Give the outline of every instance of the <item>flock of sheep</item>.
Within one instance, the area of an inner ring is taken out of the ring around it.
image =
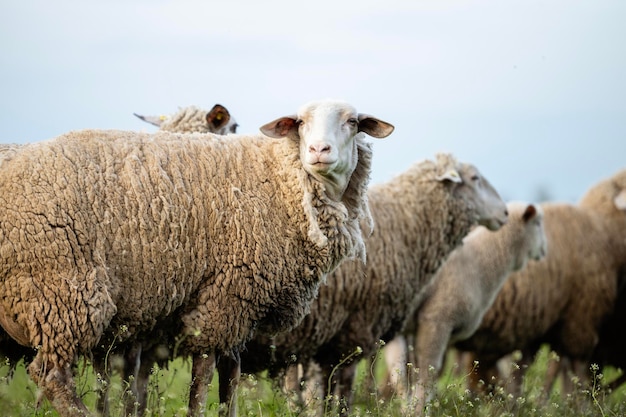
[[[527,361],[546,342],[563,358],[546,383],[546,391],[559,372],[585,377],[590,362],[624,368],[622,333],[626,276],[626,169],[596,184],[578,204],[504,202],[476,167],[443,153],[418,163],[386,183],[368,187],[373,149],[364,137],[385,138],[393,132],[394,126],[335,99],[306,103],[297,113],[265,124],[257,135],[236,135],[237,124],[225,107],[216,104],[209,112],[190,106],[169,117],[138,117],[159,127],[157,133],[99,130],[74,131],[46,142],[0,146],[0,353],[15,363],[23,358],[31,378],[62,416],[91,415],[76,391],[73,372],[79,358],[87,356],[102,375],[108,375],[110,349],[125,358],[121,376],[132,383],[126,413],[142,415],[146,408],[147,384],[153,364],[164,365],[178,355],[192,358],[188,415],[203,416],[209,383],[218,369],[220,401],[229,416],[237,415],[236,396],[240,374],[267,371],[303,404],[305,381],[332,395],[344,414],[352,404],[352,386],[358,359],[372,357],[384,341],[390,377],[382,388],[407,396],[418,415],[426,409],[446,351],[452,346],[477,360],[476,380],[491,381],[498,375],[498,361],[519,349]],[[106,391],[99,397],[98,413],[109,415]]]

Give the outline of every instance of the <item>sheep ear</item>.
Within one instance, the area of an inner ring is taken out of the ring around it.
[[[626,190],[622,190],[614,199],[614,203],[616,207],[620,210],[626,210]]]
[[[289,116],[280,118],[266,124],[260,127],[260,131],[267,136],[274,138],[291,137],[295,134],[297,134],[298,128],[297,116],[293,115],[294,116]]]
[[[206,116],[206,120],[208,124],[212,126],[217,130],[226,125],[230,119],[230,115],[227,109],[220,104],[216,104],[209,112]]]
[[[395,128],[394,126],[386,122],[369,115],[365,114],[358,114],[358,131],[363,132],[375,138],[384,138],[388,136],[392,133]]]
[[[449,181],[455,183],[462,183],[463,181],[461,177],[456,169],[450,169],[444,173],[444,174],[435,178],[439,181],[445,182],[443,181]]]
[[[537,212],[536,208],[533,204],[529,204],[526,208],[522,216],[522,220],[525,222],[529,221],[536,216]]]
[[[162,122],[166,120],[168,117],[163,115],[159,116],[144,116],[134,113],[133,113],[135,116],[146,122],[156,126],[159,127],[161,126]]]

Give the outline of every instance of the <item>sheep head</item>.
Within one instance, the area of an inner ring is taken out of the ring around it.
[[[443,168],[442,172],[436,179],[454,188],[454,193],[462,197],[474,210],[478,224],[484,226],[490,230],[494,231],[499,229],[507,222],[508,214],[506,205],[497,192],[487,179],[483,177],[477,168],[471,164],[459,163],[448,154],[439,154],[437,157],[439,166]]]
[[[521,248],[514,270],[519,270],[525,267],[528,260],[533,260],[538,261],[544,258],[547,253],[548,242],[544,226],[544,213],[541,205],[519,202],[511,202],[507,205],[509,213],[509,218],[512,220],[507,227],[513,222],[522,229],[518,232]]]
[[[299,142],[300,156],[304,169],[311,175],[324,183],[329,196],[336,200],[340,200],[352,174],[357,165],[357,139],[360,131],[376,138],[385,138],[393,132],[395,126],[369,115],[357,113],[354,107],[344,102],[329,100],[307,103],[299,111],[297,115],[285,116],[266,124],[260,128],[261,132],[267,136],[275,138],[286,137]]]
[[[169,116],[162,115],[156,116],[145,116],[134,113],[135,116],[146,122],[158,127],[162,130],[166,131],[188,133],[196,132],[203,133],[213,133],[223,135],[232,133],[236,133],[238,125],[225,107],[216,103],[210,111],[203,110],[192,106],[183,108],[173,115]]]

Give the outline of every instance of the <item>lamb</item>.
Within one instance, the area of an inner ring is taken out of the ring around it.
[[[542,204],[547,238],[550,243],[550,251],[543,260],[528,265],[526,269],[512,274],[504,285],[489,311],[485,315],[479,328],[471,338],[456,344],[458,349],[474,352],[479,365],[476,377],[489,384],[492,375],[497,375],[495,364],[498,359],[516,350],[527,353],[535,351],[543,343],[548,343],[561,356],[581,365],[577,371],[581,376],[598,344],[601,326],[614,310],[618,292],[624,285],[626,260],[626,170],[622,170],[592,187],[577,205],[550,202]],[[471,384],[475,390],[478,384],[474,380]]]
[[[427,290],[424,301],[413,317],[417,319],[416,345],[417,366],[418,372],[414,392],[414,399],[417,412],[421,413],[426,404],[427,392],[432,390],[430,379],[431,375],[438,375],[442,367],[444,355],[449,345],[470,337],[480,324],[482,318],[492,303],[508,276],[514,271],[522,270],[529,260],[539,260],[545,256],[547,244],[542,222],[543,214],[540,207],[532,204],[517,202],[507,204],[510,221],[497,232],[491,232],[482,227],[475,228],[463,241],[463,245],[454,250],[439,270],[432,284]]]
[[[419,303],[421,293],[443,261],[475,224],[480,223],[495,231],[506,222],[506,206],[491,185],[473,165],[458,162],[451,154],[439,154],[435,161],[428,160],[417,164],[387,183],[371,187],[367,196],[376,227],[373,233],[366,241],[368,257],[367,266],[357,262],[346,261],[327,278],[327,285],[321,287],[318,298],[312,304],[311,311],[298,327],[289,332],[281,332],[271,339],[260,334],[252,340],[242,354],[243,372],[251,373],[270,368],[271,374],[277,376],[293,363],[292,354],[305,366],[312,359],[322,367],[322,383],[326,384],[333,368],[358,347],[362,349],[363,357],[368,357],[376,350],[380,339],[389,340],[401,329],[407,317]],[[337,388],[340,396],[350,405],[351,401],[350,391],[357,360],[343,365],[339,381],[333,380],[333,385],[341,382]],[[228,396],[223,396],[220,401],[229,402]],[[223,369],[224,374],[229,375],[228,369]]]
[[[135,116],[147,122],[156,126],[161,130],[172,132],[187,133],[191,133],[195,132],[202,133],[214,133],[223,135],[236,133],[238,125],[227,109],[223,106],[216,103],[210,111],[203,110],[194,106],[185,107],[181,109],[176,113],[170,116],[144,116],[134,113]]]
[[[255,331],[277,332],[299,324],[324,277],[346,258],[366,256],[360,222],[370,223],[366,190],[371,166],[371,147],[360,132],[376,137],[387,137],[394,127],[371,116],[357,114],[353,107],[344,102],[324,101],[304,105],[298,116],[283,117],[262,127],[262,131],[273,136],[225,136],[90,130],[68,133],[50,141],[29,145],[29,149],[4,162],[0,168],[0,325],[18,344],[37,349],[28,373],[63,417],[90,414],[74,388],[72,368],[78,357],[117,336],[128,342],[139,340],[174,314],[179,314],[182,334],[187,335],[182,346],[192,356],[193,364],[210,364],[217,355],[235,355]],[[198,409],[190,398],[190,414]]]

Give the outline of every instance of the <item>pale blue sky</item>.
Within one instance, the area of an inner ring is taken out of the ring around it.
[[[379,183],[442,150],[478,166],[506,199],[535,199],[541,188],[556,200],[576,202],[590,185],[626,166],[626,4],[623,0],[555,1],[356,0],[352,1],[163,1],[21,0],[0,4],[0,142],[34,142],[81,128],[116,128],[151,131],[155,130],[131,114],[169,114],[188,104],[209,108],[216,103],[224,104],[239,122],[241,133],[257,132],[262,124],[293,111],[309,100],[329,97],[346,99],[360,110],[395,124],[397,130],[386,140],[376,141],[372,182]]]

